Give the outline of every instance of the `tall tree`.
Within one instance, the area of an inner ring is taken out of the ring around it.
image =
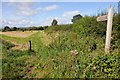
[[[57,25],[57,23],[58,23],[56,19],[54,19],[51,24],[53,26]]]
[[[73,17],[72,21],[73,23],[82,18],[83,17],[79,14],[74,16]]]
[[[11,30],[9,26],[5,26],[4,29],[4,31],[11,31]]]

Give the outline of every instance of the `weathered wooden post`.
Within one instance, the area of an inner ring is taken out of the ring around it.
[[[107,20],[107,24],[106,37],[105,48],[105,52],[108,53],[110,52],[111,39],[112,29],[112,24],[113,20],[114,10],[113,8],[109,8],[108,13],[108,15],[101,16],[97,18],[97,21],[103,21]]]
[[[112,25],[113,19],[114,9],[113,8],[109,8],[108,13],[107,28],[106,35],[106,39],[105,48],[105,52],[108,53],[110,52],[111,39],[112,29]]]
[[[31,44],[31,41],[29,41],[29,51],[32,51],[31,46],[32,48]]]

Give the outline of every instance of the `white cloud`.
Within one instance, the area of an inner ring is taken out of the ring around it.
[[[32,16],[36,14],[36,13],[30,10],[25,11],[27,10],[20,10],[22,11],[17,11],[16,14],[26,16]]]
[[[20,3],[17,7],[17,12],[16,13],[20,15],[27,16],[32,16],[36,14],[36,12],[32,10],[33,3],[29,2],[24,2],[26,3]]]
[[[65,12],[62,16],[55,18],[58,20],[59,24],[70,24],[71,23],[71,19],[72,19],[74,15],[80,14],[80,11],[71,11],[66,13]]]
[[[55,19],[58,21],[58,24],[71,24],[72,23],[71,20],[72,19],[74,15],[76,15],[80,13],[80,11],[73,11],[65,13],[58,17],[49,17],[39,23],[42,23],[39,25],[45,25],[43,26],[47,25],[51,25],[52,20]]]
[[[52,6],[45,7],[44,9],[48,11],[54,10],[60,7],[56,5],[52,5]]]
[[[22,19],[20,20],[2,20],[2,27],[6,26],[13,27],[28,27],[36,25],[34,22],[28,20]]]
[[[52,21],[54,18],[52,17],[47,17],[47,18],[39,23],[42,23],[38,25],[42,26],[50,26]]]
[[[28,16],[32,16],[36,14],[36,10],[35,12],[32,8],[32,6],[35,4],[31,2],[21,2],[17,3],[12,2],[8,3],[8,5],[14,7],[16,9],[16,13],[17,15]]]
[[[5,26],[16,27],[14,26],[19,27],[24,27],[37,26],[46,26],[46,25],[50,26],[53,19],[56,19],[58,22],[58,24],[70,24],[71,23],[71,19],[72,19],[74,15],[76,15],[80,13],[79,11],[73,11],[65,13],[58,17],[49,17],[47,18],[42,21],[36,22],[31,21],[27,19],[23,19],[13,20],[2,20],[2,25]]]
[[[37,8],[36,10],[40,10],[51,11],[59,8],[59,6],[57,5],[53,5],[49,6],[41,8]]]
[[[16,9],[16,13],[17,15],[28,16],[33,16],[37,14],[39,10],[40,12],[41,10],[44,11],[51,11],[56,9],[60,7],[57,5],[53,5],[41,8],[37,8],[35,9],[31,8],[36,4],[33,2],[21,2],[17,3],[13,2],[9,2],[8,4],[11,8],[11,6],[15,8]],[[10,0],[13,1],[15,0]]]
[[[68,12],[62,15],[64,17],[74,16],[75,15],[80,13],[80,11],[70,11],[72,12]]]

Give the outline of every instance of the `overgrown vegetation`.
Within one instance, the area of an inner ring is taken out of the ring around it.
[[[35,55],[35,53],[30,52],[26,51],[14,50],[8,50],[13,46],[15,45],[10,43],[9,43],[5,41],[2,41],[3,46],[2,47],[3,56],[2,61],[2,77],[5,78],[18,78],[16,79],[22,78],[29,72],[34,65],[35,64],[27,61],[30,57]]]
[[[89,16],[84,17],[77,21],[73,23],[75,24],[61,25],[57,25],[48,27],[44,32],[47,35],[41,36],[43,34],[39,32],[31,36],[26,38],[22,38],[8,37],[3,35],[3,39],[7,39],[15,41],[19,43],[23,44],[27,41],[30,40],[32,41],[33,49],[37,53],[31,53],[31,54],[27,51],[14,50],[10,50],[10,47],[15,46],[13,45],[3,41],[3,78],[9,77],[12,78],[63,78],[120,78],[119,74],[120,70],[119,58],[120,48],[120,24],[118,19],[119,15],[115,14],[117,15],[114,15],[113,27],[111,52],[107,54],[105,52],[104,54],[104,49],[106,30],[106,21],[102,22],[98,22],[96,21],[96,17],[94,16],[89,17]],[[46,39],[50,38],[49,39],[49,40]]]

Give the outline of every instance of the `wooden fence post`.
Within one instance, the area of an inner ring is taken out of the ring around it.
[[[29,41],[29,47],[30,45],[29,50],[32,51],[31,46],[32,48],[31,43],[31,41]]]
[[[105,52],[108,53],[110,52],[111,39],[112,29],[112,24],[113,20],[114,10],[113,8],[109,8],[108,13],[107,21],[107,25],[106,38],[105,48]]]

